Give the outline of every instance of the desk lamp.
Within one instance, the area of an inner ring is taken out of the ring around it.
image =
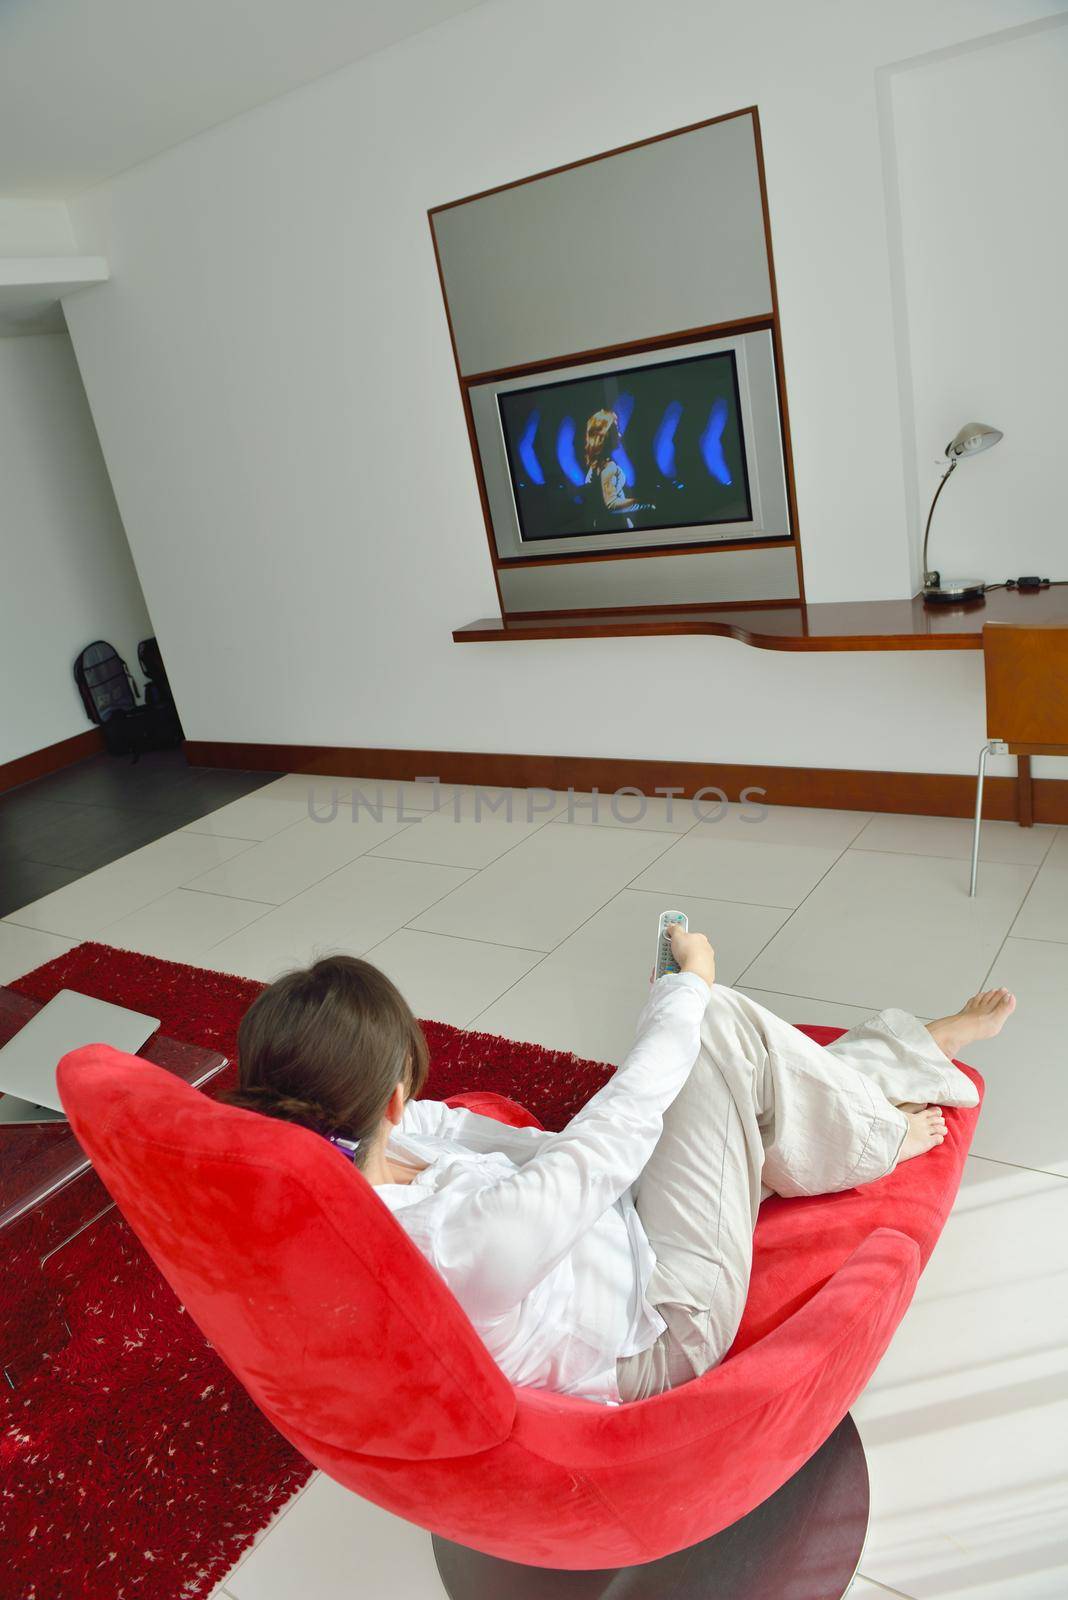
[[[940,572],[928,568],[928,541],[935,507],[946,483],[961,460],[984,451],[1004,437],[1002,431],[985,424],[973,422],[964,425],[946,447],[945,454],[949,462],[933,498],[926,525],[923,548],[923,593],[925,602],[937,604],[960,603],[982,599],[985,592],[985,582],[974,578],[950,578],[943,581]]]

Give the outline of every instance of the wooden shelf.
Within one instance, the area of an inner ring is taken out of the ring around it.
[[[919,596],[911,599],[748,608],[671,608],[608,612],[569,612],[479,619],[455,630],[452,637],[458,643],[697,634],[728,636],[756,648],[790,651],[979,650],[982,646],[982,626],[988,621],[1023,623],[1068,622],[1068,589],[1059,587],[1033,593],[997,590],[982,601],[965,606],[928,607]]]

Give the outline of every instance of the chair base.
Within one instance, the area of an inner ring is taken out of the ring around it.
[[[738,1522],[696,1545],[650,1563],[621,1568],[577,1571],[537,1568],[492,1557],[435,1536],[432,1543],[438,1570],[449,1600],[842,1600],[856,1573],[868,1528],[869,1482],[863,1447],[853,1419],[847,1415],[818,1452],[775,1494]]]

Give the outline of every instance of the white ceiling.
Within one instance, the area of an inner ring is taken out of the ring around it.
[[[278,95],[475,7],[482,0],[0,0],[0,196],[66,198]]]

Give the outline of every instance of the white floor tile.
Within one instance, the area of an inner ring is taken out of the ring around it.
[[[767,1009],[795,1025],[803,1023],[848,1028],[860,1025],[869,1019],[872,1013],[871,1008],[855,1007],[837,1002],[806,998],[742,986],[741,990]]]
[[[357,817],[342,812],[330,821],[316,821],[307,816],[268,839],[244,849],[242,856],[186,881],[186,886],[213,893],[282,904],[341,868],[376,845],[414,825],[401,820],[400,812],[384,812],[380,820],[362,811]]]
[[[862,1564],[866,1576],[919,1600],[1059,1600],[1068,1592],[1064,1439],[1068,1436],[1068,1391],[1064,1354],[1068,1338],[1068,1278],[1062,1245],[1068,1229],[1068,1185],[1060,1178],[1025,1172],[976,1158],[969,1159],[963,1188],[910,1308],[869,1387],[853,1408],[866,1449],[872,1484],[872,1520]]]
[[[1042,940],[1050,940],[1068,943],[1068,867],[1048,863],[1041,868],[1013,926],[1012,932],[1014,937]],[[977,896],[984,892],[984,878],[981,870],[977,885]]]
[[[434,1561],[430,1533],[383,1511],[320,1474],[279,1522],[226,1581],[233,1600],[293,1600],[294,1595],[313,1600],[352,1600],[356,1595],[394,1600],[448,1600]]]
[[[265,840],[308,815],[307,803],[301,798],[269,794],[267,787],[241,797],[185,826],[183,831],[239,838],[254,841]]]
[[[6,984],[71,949],[79,941],[7,922],[0,922],[0,984]]]
[[[647,997],[662,896],[627,889],[614,898],[473,1022],[476,1028],[571,1051],[588,1058],[618,1063],[632,1044],[636,1019]],[[694,930],[707,932],[715,947],[719,980],[729,984],[754,953],[772,935],[786,913],[780,909],[686,898],[681,903]]]
[[[973,824],[970,819],[888,814],[880,813],[873,817],[855,842],[857,849],[944,857],[971,860]],[[1009,821],[985,821],[980,838],[980,860],[1039,865],[1050,849],[1056,830],[1048,825],[1023,828]]]
[[[264,916],[271,908],[264,903],[177,889],[102,928],[100,938],[106,943],[122,948],[189,964],[205,964],[206,953],[222,939]]]
[[[567,803],[564,796],[549,791],[519,790],[458,789],[417,826],[377,847],[377,853],[397,858],[479,869],[485,867],[539,831]]]
[[[268,982],[285,970],[306,965],[324,954],[340,952],[361,956],[387,938],[396,929],[463,883],[468,875],[464,870],[364,855],[230,937],[222,939],[207,954],[205,965]]]
[[[988,1088],[973,1147],[976,1154],[1068,1176],[1068,1030],[1068,948],[1061,944],[1019,939],[1013,936],[1003,946],[983,987],[1007,987],[1017,995],[1017,1009],[999,1036],[970,1046],[965,1056],[985,1077]]]
[[[292,773],[283,776],[256,792],[261,795],[299,800],[307,813],[309,805],[324,812],[336,802],[351,812],[354,796],[356,805],[400,809],[408,812],[434,810],[454,793],[454,785],[433,782],[385,778],[329,776]]]
[[[869,1579],[859,1572],[847,1592],[848,1600],[900,1600],[901,1592],[892,1590]],[[905,1596],[903,1600],[912,1600],[912,1597]]]
[[[838,848],[773,842],[762,843],[716,836],[714,824],[701,824],[666,851],[632,886],[652,890],[675,899],[688,895],[789,908],[797,906],[834,864],[840,852]]]
[[[699,819],[689,800],[678,797],[648,796],[631,793],[589,793],[575,792],[569,796],[565,807],[554,820],[553,825],[632,827],[679,834],[685,834]]]
[[[1056,836],[1046,859],[1047,864],[1052,867],[1057,866],[1068,867],[1068,828],[1060,827],[1055,830]]]
[[[518,818],[510,822],[502,818],[455,818],[448,809],[427,814],[423,822],[390,839],[376,849],[376,853],[398,859],[447,865],[475,870],[485,867],[535,833],[544,825],[545,818],[533,823]]]
[[[463,785],[447,790],[439,809],[461,818],[504,818],[510,820],[544,823],[558,815],[568,806],[569,791],[538,788],[496,787],[485,785]]]
[[[97,938],[103,928],[214,867],[256,847],[243,840],[188,833],[179,829],[15,912],[8,920],[81,939]]]
[[[874,1009],[894,1004],[925,1017],[942,1016],[978,989],[1029,886],[1034,869],[1018,864],[988,863],[984,869],[984,893],[975,899],[967,897],[967,863],[939,858],[853,850],[847,851],[741,978],[746,986],[822,998]]]
[[[418,929],[538,950],[550,950],[610,899],[657,856],[670,836],[636,829],[564,827],[542,827],[412,924]]]
[[[701,808],[704,814],[694,836],[754,843],[768,843],[815,846],[840,851],[856,839],[869,821],[870,813],[857,811],[766,805],[756,796],[746,803],[714,804]]]
[[[366,952],[367,959],[386,973],[398,987],[417,1016],[464,1027],[544,958],[538,952],[403,928]]]

